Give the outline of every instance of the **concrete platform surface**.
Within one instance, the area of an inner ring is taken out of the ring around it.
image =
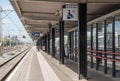
[[[35,47],[33,47],[20,63],[18,65],[11,74],[6,80],[7,81],[120,81],[119,77],[117,80],[115,77],[115,79],[109,76],[107,76],[102,73],[98,72],[93,69],[88,68],[88,80],[82,79],[83,80],[78,80],[77,68],[77,64],[68,60],[65,60],[65,64],[64,65],[60,64],[58,60],[56,58],[50,57],[52,56],[42,51],[37,51]]]

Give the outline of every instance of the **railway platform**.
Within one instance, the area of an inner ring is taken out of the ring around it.
[[[55,58],[54,58],[50,55],[42,51],[43,50],[37,51],[36,47],[32,47],[30,50],[18,64],[14,69],[8,76],[5,80],[6,81],[119,81],[120,79],[118,78],[112,78],[111,76],[107,75],[104,74],[94,70],[95,69],[88,68],[88,78],[87,80],[83,79],[82,80],[78,80],[77,67],[77,63],[73,62],[69,60],[65,60],[65,64],[64,65],[59,63],[59,61]]]

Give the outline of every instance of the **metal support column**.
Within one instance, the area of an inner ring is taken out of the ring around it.
[[[43,36],[43,51],[45,51],[45,36]]]
[[[51,40],[52,36],[52,26],[53,25],[49,24],[49,31],[50,41],[49,39],[50,45],[50,54],[52,57],[52,50],[51,46],[52,46]]]
[[[55,28],[52,28],[52,57],[55,57]]]
[[[106,53],[107,49],[107,31],[106,24],[106,20],[104,20],[104,50]],[[107,59],[104,59],[104,73],[107,74]],[[104,57],[107,58],[107,54],[104,54]]]
[[[47,52],[47,35],[45,35],[45,52]]]
[[[71,59],[71,32],[69,32],[69,52],[70,50],[69,55],[69,59]]]
[[[98,23],[96,23],[96,51],[98,51]],[[100,69],[99,68],[99,58],[96,58],[96,70]],[[96,56],[98,56],[98,52],[96,52]]]
[[[78,24],[79,24],[78,28],[79,38],[78,36],[79,41],[79,45],[78,43],[79,46],[78,51],[79,53],[78,56],[79,54],[78,59],[79,57],[78,66],[78,70],[79,78],[80,80],[80,76],[81,74],[81,78],[87,78],[87,4],[85,3],[79,3],[79,18],[78,16],[79,19]]]
[[[63,65],[64,63],[64,21],[60,21],[60,60]]]
[[[64,58],[65,54],[64,45],[64,21],[61,22],[62,26],[61,24],[62,28],[61,26],[61,50],[62,52],[61,51],[62,55],[62,64],[64,64]]]
[[[113,18],[112,22],[113,20],[112,27],[112,40],[113,38],[112,45],[112,50],[113,48],[112,52],[115,53],[115,17],[113,17]],[[112,63],[112,76],[115,77],[116,75],[116,64],[114,60]],[[112,58],[115,60],[115,55],[114,53]]]
[[[43,40],[44,42],[44,37],[42,37],[42,51],[44,47],[44,43]]]
[[[59,44],[60,44],[59,47],[59,63],[61,63],[61,21],[59,21],[59,41],[60,39]]]
[[[41,49],[42,51],[42,36],[40,39],[41,43],[40,41]]]
[[[42,36],[41,39],[41,51],[43,46],[42,40],[43,42]]]
[[[77,62],[77,30],[75,30],[75,62]]]
[[[93,50],[93,25],[91,25],[91,50]],[[93,57],[91,57],[91,63],[91,68],[93,68]],[[93,55],[93,52],[91,52],[91,56]]]
[[[47,37],[47,44],[48,42],[47,46],[48,44],[47,51],[49,55],[50,53],[50,34],[48,32]]]

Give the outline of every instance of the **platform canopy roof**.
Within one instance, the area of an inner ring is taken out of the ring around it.
[[[53,27],[57,29],[59,28],[59,22],[61,18],[62,5],[67,4],[72,4],[77,5],[77,3],[86,3],[88,4],[87,9],[87,21],[89,22],[104,15],[116,10],[118,10],[120,7],[120,0],[10,0],[14,8],[23,24],[28,33],[35,32],[40,32],[44,34],[47,34],[45,33],[49,32],[49,27]],[[77,26],[77,22],[75,21],[71,21],[73,22],[65,22],[65,33],[68,30]]]

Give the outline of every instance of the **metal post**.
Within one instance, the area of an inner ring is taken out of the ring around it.
[[[59,41],[60,39],[59,44],[60,44],[59,47],[59,63],[61,63],[61,21],[59,21]]]
[[[78,43],[79,47],[79,50],[78,48],[79,53],[78,56],[79,54],[78,59],[79,57],[78,66],[78,72],[79,78],[80,80],[80,76],[81,74],[81,78],[87,78],[87,4],[85,3],[79,3],[79,18],[78,16],[79,20],[78,22],[79,26],[78,27],[79,35],[78,40],[79,38],[79,45]]]
[[[112,22],[113,20],[112,25],[112,40],[113,38],[112,45],[112,50],[113,48],[112,52],[115,53],[115,17],[113,17],[113,18]],[[115,77],[116,75],[116,64],[114,60],[112,63],[112,76]],[[114,53],[112,59],[115,60],[115,55]]]
[[[91,50],[93,50],[93,25],[91,25]],[[92,58],[93,52],[91,52],[91,68],[93,68],[93,56]]]
[[[47,38],[48,44],[48,46],[47,51],[48,49],[48,54],[50,54],[50,34],[48,33]]]
[[[96,51],[98,51],[98,23],[96,23]],[[96,70],[100,69],[99,68],[99,58],[96,58]],[[96,52],[96,56],[98,56],[98,52]]]
[[[70,47],[69,52],[70,50],[69,54],[69,58],[71,59],[71,31],[69,34],[69,49]]]
[[[55,57],[55,28],[52,28],[52,57]]]
[[[74,50],[75,46],[75,31],[73,31],[72,34],[73,40],[72,41],[73,45],[72,50],[73,48],[73,53],[72,56],[73,54],[72,59],[74,62],[75,58],[75,54]]]
[[[75,30],[75,63],[77,60],[77,52],[76,54],[77,48],[77,30]]]
[[[73,44],[73,31],[71,31],[71,50],[70,48],[71,52],[71,53],[70,57],[71,55],[70,59],[73,60],[73,54],[72,50],[74,42]]]
[[[104,20],[104,50],[106,53],[107,49],[107,32],[106,34],[107,30],[106,25],[106,20]],[[104,73],[107,74],[107,59],[105,59],[104,62]],[[107,58],[107,54],[104,54],[104,57]]]
[[[43,49],[45,52],[45,44],[46,46],[45,41],[45,35],[43,38],[43,47],[44,45]]]
[[[64,64],[64,53],[65,55],[64,46],[64,21],[62,21],[61,24],[62,24],[61,31],[61,49],[62,53],[61,51],[62,55],[62,64]]]
[[[61,21],[60,24],[61,24],[60,27],[60,59],[62,64],[64,64],[64,21]]]
[[[40,37],[40,38],[41,43],[40,41],[41,49],[42,51],[42,37]]]
[[[47,52],[47,35],[45,35],[45,52]]]
[[[43,37],[41,37],[41,50],[44,50],[42,49],[43,47]]]
[[[49,28],[50,40],[49,39],[50,43],[50,54],[52,57],[52,50],[51,45],[52,47],[51,43],[52,45],[51,41],[52,35],[52,26],[53,25],[49,24]]]

